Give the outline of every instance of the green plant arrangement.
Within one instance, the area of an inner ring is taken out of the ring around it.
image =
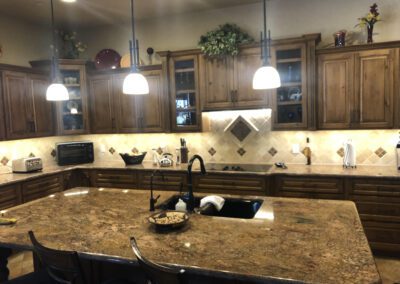
[[[63,31],[59,31],[59,35],[61,39],[62,43],[61,49],[62,57],[62,58],[69,59],[75,59],[79,58],[80,53],[82,53],[87,49],[87,45],[76,39],[77,33],[75,32]]]
[[[226,24],[220,25],[217,29],[208,32],[204,35],[202,35],[198,44],[201,49],[201,51],[209,57],[213,58],[217,57],[232,56],[239,54],[239,44],[246,44],[254,42],[254,39],[250,35],[243,31],[235,24],[226,23]]]

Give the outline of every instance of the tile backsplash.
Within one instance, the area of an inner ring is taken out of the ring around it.
[[[118,134],[96,135],[66,136],[0,142],[0,168],[2,172],[7,171],[12,159],[31,156],[42,157],[45,166],[55,165],[54,153],[55,143],[60,142],[89,140],[94,142],[95,150],[95,157],[97,161],[121,160],[118,153],[129,153],[133,151],[148,151],[145,160],[150,161],[152,157],[152,149],[156,149],[160,152],[169,152],[175,155],[175,149],[179,147],[179,138],[185,138],[189,149],[189,154],[200,154],[209,162],[258,163],[270,163],[282,161],[287,163],[303,164],[307,161],[303,154],[292,154],[292,147],[295,143],[300,145],[300,152],[305,146],[307,137],[309,137],[313,164],[342,164],[343,154],[343,143],[351,138],[356,148],[357,165],[383,165],[396,166],[395,147],[399,139],[398,130],[357,130],[335,131],[271,131],[271,110],[265,109],[264,110],[217,112],[204,113],[204,129],[202,133],[162,134]],[[253,125],[252,129],[246,138],[241,141],[233,136],[228,126],[240,116]]]

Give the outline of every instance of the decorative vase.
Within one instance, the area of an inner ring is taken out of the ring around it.
[[[373,43],[373,29],[374,25],[372,24],[367,24],[367,32],[368,36],[367,43]]]

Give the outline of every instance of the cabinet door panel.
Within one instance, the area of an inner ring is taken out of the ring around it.
[[[319,82],[318,89],[319,99],[318,103],[319,109],[319,128],[324,129],[338,129],[349,128],[351,123],[351,117],[350,115],[352,111],[351,107],[352,103],[353,84],[352,82],[354,66],[353,54],[345,54],[337,55],[324,55],[319,57],[318,66]]]
[[[253,77],[258,68],[262,67],[262,62],[260,54],[260,48],[251,48],[242,50],[235,60],[234,72],[235,91],[233,99],[235,107],[252,108],[260,108],[267,106],[268,91],[254,90],[252,86]]]
[[[138,119],[139,117],[138,112],[140,101],[140,96],[134,96],[123,94],[122,90],[123,84],[124,79],[127,74],[121,74],[113,76],[113,97],[116,101],[115,108],[115,114],[117,121],[117,128],[119,133],[133,133],[139,131]]]
[[[91,118],[91,123],[92,133],[111,133],[115,131],[115,120],[114,118],[113,107],[112,86],[111,77],[107,75],[101,75],[99,76],[95,76],[90,79],[90,96]]]
[[[44,197],[57,192],[63,191],[63,180],[61,175],[57,175],[48,177],[41,178],[23,183],[22,186],[22,196],[23,202],[27,202]]]
[[[394,50],[373,50],[359,53],[356,58],[356,66],[358,66],[355,79],[356,85],[356,104],[359,108],[357,117],[359,121],[359,128],[389,128],[393,126],[393,103],[394,81],[394,64],[393,60],[394,54]]]
[[[161,74],[161,70],[143,72],[147,79],[149,86],[149,94],[142,97],[142,106],[141,108],[142,112],[140,116],[141,118],[139,122],[142,129],[146,132],[162,132],[164,129],[163,125],[164,119],[164,109],[163,90]]]
[[[232,106],[232,88],[233,74],[231,64],[233,63],[228,58],[220,59],[207,59],[202,56],[203,72],[204,80],[202,93],[204,100],[204,108],[212,110],[212,109],[231,108]]]
[[[137,185],[136,173],[131,171],[127,171],[123,170],[124,171],[112,170],[99,170],[92,172],[92,180],[91,184],[96,187],[120,188],[134,189]]]
[[[42,76],[35,75],[31,75],[29,81],[30,79],[30,90],[33,101],[34,123],[35,130],[36,132],[36,136],[51,136],[54,132],[54,120],[53,107],[52,102],[46,101],[46,90],[49,85],[49,81],[46,77]]]
[[[7,139],[13,139],[24,138],[34,136],[30,122],[32,118],[32,110],[31,101],[29,98],[27,87],[27,78],[26,74],[17,72],[3,72],[3,79],[4,89],[3,91],[5,107]]]

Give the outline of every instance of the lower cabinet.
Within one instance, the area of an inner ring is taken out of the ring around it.
[[[348,180],[347,185],[349,192],[349,198],[355,202],[366,234],[371,248],[377,251],[384,251],[400,253],[400,180],[380,179],[358,179]]]
[[[9,185],[0,187],[0,210],[1,210],[15,206],[16,206],[22,203],[21,193],[21,189],[20,184],[11,184],[13,185]]]
[[[137,188],[137,176],[135,171],[123,170],[93,170],[91,173],[91,186],[99,187],[120,188],[132,189]]]
[[[153,177],[153,189],[164,190],[169,190],[179,192],[181,188],[184,192],[187,191],[187,173],[172,172],[168,171],[163,171],[164,178],[159,173]],[[152,171],[139,171],[138,174],[138,189],[149,189],[151,181]]]
[[[286,197],[313,198],[322,199],[345,199],[344,189],[343,178],[329,178],[309,177],[299,176],[301,177],[287,176],[277,176],[275,180],[275,196]]]
[[[243,175],[239,176],[238,175],[216,174],[208,174],[206,175],[195,175],[193,178],[193,187],[195,192],[205,192],[227,194],[252,195],[266,195],[267,189],[267,179],[263,176],[247,176]]]
[[[41,177],[33,180],[27,181],[22,183],[22,202],[27,202],[47,196],[64,190],[64,180],[62,174],[52,175],[53,176]]]

